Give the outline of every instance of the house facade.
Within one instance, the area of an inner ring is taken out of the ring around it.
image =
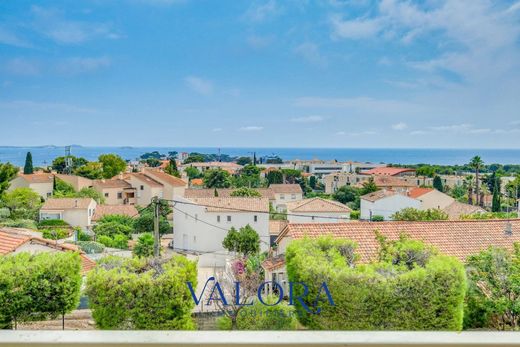
[[[346,222],[350,221],[350,215],[351,209],[347,206],[336,201],[319,198],[313,198],[287,203],[287,219],[289,223],[329,223]]]
[[[136,195],[136,188],[132,187],[132,185],[123,179],[116,178],[114,179],[106,179],[94,180],[92,184],[94,189],[98,192],[104,197],[106,205],[125,205],[127,204],[132,205],[137,203]]]
[[[52,197],[53,191],[54,178],[53,174],[47,173],[35,173],[33,174],[20,174],[10,182],[10,185],[8,191],[11,191],[17,188],[29,188],[33,190],[40,195],[43,199],[47,199]]]
[[[278,211],[285,211],[287,208],[287,204],[291,202],[303,200],[303,192],[299,184],[272,184],[268,187],[272,192],[274,196],[274,200],[273,207]]]
[[[360,202],[360,219],[365,220],[370,220],[374,216],[382,216],[386,220],[391,220],[391,216],[395,213],[405,208],[410,208],[421,209],[422,205],[420,201],[418,200],[391,190],[380,190],[378,191],[361,196]]]
[[[60,199],[49,198],[43,205],[40,210],[39,215],[39,220],[58,219],[63,220],[73,227],[78,226],[85,230],[90,229],[97,205],[95,200],[90,198],[58,198]]]

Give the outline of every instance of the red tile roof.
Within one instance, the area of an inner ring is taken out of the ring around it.
[[[373,175],[386,175],[393,176],[408,172],[414,172],[417,170],[409,168],[388,167],[378,167],[365,171],[361,172],[364,174]]]
[[[144,172],[145,175],[151,177],[151,178],[170,185],[178,187],[185,187],[187,186],[187,182],[177,177],[168,174],[164,172],[152,169],[146,169]]]
[[[29,183],[52,183],[54,178],[53,174],[47,173],[36,173],[32,174],[19,174],[19,177],[23,178],[25,180]]]
[[[417,198],[428,193],[433,191],[435,189],[429,188],[424,188],[418,187],[409,191],[408,196],[412,198]]]
[[[101,189],[106,188],[132,188],[132,186],[127,182],[121,179],[115,178],[111,178],[113,179],[106,179],[94,180],[93,182],[93,186],[96,187],[100,187]]]
[[[215,189],[212,188],[208,189],[197,189],[187,188],[184,193],[184,197],[189,198],[196,198],[215,197]],[[255,188],[253,189],[260,193],[261,197],[269,198],[270,200],[274,200],[274,194],[272,190],[268,188]],[[238,189],[228,188],[224,189],[216,188],[218,197],[231,197],[233,192]]]
[[[12,252],[22,245],[30,240],[32,236],[25,235],[8,233],[0,231],[0,255],[7,254]]]
[[[92,198],[51,198],[46,200],[46,201],[41,208],[41,210],[54,210],[75,209],[87,209],[93,200]]]
[[[357,250],[362,262],[367,262],[376,258],[379,247],[374,235],[376,230],[391,240],[395,240],[403,233],[408,235],[413,239],[421,240],[436,247],[443,253],[463,260],[469,255],[474,254],[491,246],[503,247],[512,250],[514,242],[520,242],[520,219],[508,220],[474,220],[452,221],[404,222],[397,222],[393,221],[383,222],[333,223],[290,223],[285,227],[276,240],[279,245],[281,238],[288,236],[294,239],[300,239],[305,237],[314,238],[327,235],[337,238],[351,239],[358,244]],[[512,233],[508,236],[505,231],[508,226],[510,222]]]
[[[314,197],[316,198],[305,199],[298,201],[291,202],[287,203],[287,211],[291,213],[306,212],[328,212],[347,213],[351,212],[351,209],[345,205],[336,201],[324,199],[318,197]]]
[[[292,194],[290,193],[301,194],[302,190],[299,184],[271,184],[269,187],[273,192],[279,194],[279,193],[286,194]]]
[[[402,177],[387,176],[387,175],[378,174],[373,176],[374,178],[374,183],[379,187],[383,188],[402,187],[415,187],[416,185],[412,182]],[[362,185],[362,183],[359,184]]]

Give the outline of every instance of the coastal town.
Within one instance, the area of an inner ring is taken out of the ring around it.
[[[263,292],[266,296],[279,295],[282,301],[290,291],[294,275],[288,267],[287,250],[300,243],[348,241],[356,244],[358,264],[369,264],[381,259],[381,237],[388,242],[399,242],[403,237],[419,242],[463,263],[472,257],[495,248],[512,253],[520,239],[519,204],[520,166],[485,164],[480,157],[468,158],[467,166],[445,167],[425,164],[400,166],[392,164],[347,161],[301,160],[284,160],[278,157],[235,157],[198,153],[171,153],[146,152],[134,160],[126,160],[114,154],[101,154],[96,162],[69,154],[55,158],[47,168],[33,165],[31,152],[27,153],[23,168],[6,163],[0,164],[0,260],[25,253],[34,254],[75,253],[79,255],[81,282],[87,285],[114,258],[165,261],[181,257],[197,265],[192,280],[198,284],[195,292],[203,294],[209,278],[220,278],[237,261],[252,262],[257,283],[264,283]],[[11,328],[22,324],[23,328],[51,327],[85,329],[122,327],[116,320],[110,326],[99,317],[102,303],[91,288],[77,292],[82,299],[63,312],[61,322],[32,319],[30,314],[8,317],[0,310],[0,322]],[[199,302],[188,310],[202,327],[216,328],[215,318],[206,317],[223,309],[211,294],[207,304]],[[235,329],[237,316],[230,315]],[[70,323],[65,324],[65,313],[69,314]],[[6,281],[7,272],[3,272],[0,279]],[[53,314],[42,317],[56,318]]]

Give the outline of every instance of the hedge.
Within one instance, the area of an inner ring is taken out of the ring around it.
[[[34,255],[25,252],[19,254],[0,257],[0,328],[10,328],[20,322],[36,320],[52,319],[69,312],[76,308],[79,303],[81,282],[81,261],[79,255],[74,252],[39,253]]]
[[[66,222],[62,220],[58,219],[49,219],[45,220],[41,220],[38,224],[38,228],[42,229],[46,229],[50,227],[69,227],[70,225]]]
[[[318,306],[322,311],[318,314],[298,314],[301,323],[312,329],[347,330],[462,330],[463,307],[466,284],[464,268],[458,259],[437,254],[418,241],[409,240],[403,237],[399,242],[388,243],[382,242],[380,261],[369,264],[356,265],[355,246],[351,241],[323,238],[315,240],[305,239],[293,241],[287,249],[286,256],[288,277],[291,282],[304,282],[309,288],[309,293],[304,302],[316,312]],[[331,306],[322,290],[318,305],[314,305],[319,289],[324,281],[327,285],[336,306]],[[294,290],[296,294],[302,294],[304,288],[298,284]],[[304,312],[303,306],[296,301],[297,312]]]
[[[52,229],[47,229],[41,230],[43,238],[53,240],[58,240],[63,239],[69,237],[69,230],[67,229],[62,229],[54,228]]]
[[[93,317],[99,329],[136,330],[187,330],[195,327],[191,314],[195,304],[185,282],[190,281],[196,288],[197,278],[197,264],[181,256],[175,256],[169,260],[110,257],[103,258],[95,269],[89,273],[87,280],[86,291]]]

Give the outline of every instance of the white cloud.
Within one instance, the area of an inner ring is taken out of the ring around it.
[[[363,39],[370,38],[375,36],[381,31],[382,25],[381,21],[377,19],[362,19],[362,18],[351,20],[344,20],[339,16],[332,16],[330,20],[331,24],[333,28],[332,38],[359,39]]]
[[[47,37],[60,44],[79,44],[96,38],[117,39],[121,37],[119,34],[113,32],[108,24],[104,23],[87,22],[74,20],[69,20],[65,19],[60,11],[49,9],[34,5],[31,10],[35,18],[34,28]]]
[[[295,117],[291,119],[291,122],[300,123],[313,123],[322,122],[324,119],[324,117],[317,115],[310,115],[312,116]]]
[[[256,22],[262,22],[279,14],[281,10],[275,0],[269,0],[259,4],[258,2],[250,6],[243,16],[246,21],[258,23]]]
[[[239,131],[248,131],[246,132],[260,131],[264,129],[263,127],[259,126],[247,126],[239,128]]]
[[[315,43],[309,42],[305,42],[294,49],[295,53],[300,55],[306,60],[312,64],[318,66],[322,67],[327,65],[327,60],[320,52],[319,47]]]
[[[256,49],[261,49],[267,47],[272,43],[273,39],[273,38],[269,36],[265,36],[251,35],[246,38],[246,41],[249,46]]]
[[[400,123],[393,124],[392,127],[391,125],[392,129],[397,130],[404,130],[408,127],[406,123],[402,122],[398,122]]]
[[[31,47],[31,44],[30,44],[12,32],[6,29],[7,28],[0,27],[0,44],[8,45],[13,46],[25,48],[27,48]]]
[[[67,59],[58,66],[58,71],[62,73],[72,75],[81,73],[90,72],[103,68],[105,68],[111,65],[111,60],[107,57],[99,57],[95,58],[89,57],[76,57]]]
[[[338,98],[314,97],[300,97],[295,100],[294,105],[299,107],[318,108],[328,108],[349,109],[362,112],[381,113],[399,113],[416,112],[422,110],[418,105],[404,101],[389,99],[379,99],[368,97]]]
[[[27,76],[32,76],[39,75],[41,70],[40,63],[36,61],[23,58],[15,58],[10,60],[5,63],[4,68],[8,73],[16,75]]]
[[[339,131],[335,133],[335,135],[340,136],[367,136],[374,135],[378,134],[378,132],[374,130],[365,130],[367,131],[351,132]]]
[[[185,81],[189,87],[189,88],[198,93],[204,95],[209,95],[213,93],[213,85],[211,81],[203,79],[199,77],[193,76],[189,76],[185,78]]]
[[[220,128],[214,128],[210,131],[215,132],[220,132],[224,129]]]

